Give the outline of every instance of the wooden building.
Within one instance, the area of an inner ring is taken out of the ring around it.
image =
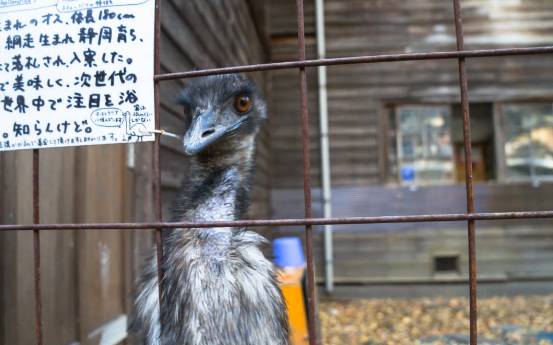
[[[458,82],[456,60],[335,66],[328,69],[334,216],[354,216],[465,212],[461,169]],[[551,112],[546,109],[553,101],[553,59],[549,56],[469,59],[468,70],[474,137],[477,211],[545,210],[551,207],[547,200],[553,197],[551,158]],[[150,231],[69,231],[41,232],[44,344],[98,344],[98,329],[130,312],[134,278],[144,256],[152,247]],[[466,276],[466,224],[446,223],[334,227],[336,296],[391,295],[429,293],[464,293]],[[260,0],[162,0],[162,73],[212,67],[297,59],[295,0],[264,1]],[[153,221],[151,143],[42,150],[40,166],[41,221],[45,223]],[[328,57],[456,49],[451,2],[439,0],[325,0]],[[252,218],[303,217],[302,172],[297,69],[252,74],[269,99],[270,119],[260,135]],[[480,288],[528,292],[552,291],[553,272],[553,231],[550,221],[477,222]],[[462,0],[467,49],[552,45],[553,3],[542,0]],[[32,344],[34,338],[32,233],[23,231],[0,233],[0,344]],[[32,219],[31,152],[0,152],[0,224],[31,223]],[[161,157],[164,217],[169,216],[169,208],[188,165],[178,142],[163,138]],[[308,69],[308,78],[315,216],[321,216],[318,190],[320,175],[316,69]],[[162,128],[181,134],[187,126],[174,100],[185,80],[161,83]],[[316,58],[313,0],[306,0],[307,58]],[[318,281],[323,279],[322,245],[316,236]],[[512,119],[525,112],[539,119],[523,125]],[[412,124],[428,123],[424,138]],[[279,230],[299,233],[300,227]],[[415,182],[406,177],[414,170]]]
[[[462,213],[466,211],[462,146],[462,129],[457,60],[445,60],[328,66],[328,92],[333,216],[369,216],[450,213]],[[550,55],[467,59],[472,135],[476,212],[549,210],[553,193],[553,78],[550,74],[553,64]],[[335,295],[401,295],[466,293],[467,270],[466,222],[375,225],[335,226],[334,247]],[[456,50],[452,2],[439,0],[393,1],[324,0],[327,57],[337,57]],[[480,288],[482,292],[553,292],[553,229],[550,221],[527,221],[477,222],[477,241]],[[462,2],[466,50],[552,45],[553,3],[536,0],[472,0]],[[272,190],[273,218],[301,217],[303,204],[301,150],[298,115],[299,99],[296,70],[272,72],[272,95],[271,138],[274,167]],[[297,43],[294,0],[271,2],[271,61],[295,60]],[[320,175],[316,69],[308,71],[309,107],[311,117],[312,179],[317,185]],[[316,59],[314,1],[306,1],[307,56]],[[323,280],[322,242],[318,242],[317,270],[319,279]],[[315,215],[321,217],[320,190],[314,189]]]

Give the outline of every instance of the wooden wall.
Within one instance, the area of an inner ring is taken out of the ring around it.
[[[78,339],[86,345],[88,333],[125,311],[125,261],[124,248],[126,237],[121,231],[84,231],[68,230],[59,232],[49,231],[41,232],[41,265],[44,336],[45,343],[65,344]],[[40,201],[42,222],[103,222],[128,220],[128,201],[126,184],[125,147],[120,145],[82,148],[50,149],[41,151],[40,166]],[[4,344],[30,344],[34,342],[33,252],[32,231],[0,233],[0,280],[2,285],[0,311],[0,342]],[[32,155],[30,151],[0,153],[0,179],[2,187],[0,221],[5,224],[24,224],[32,222]]]
[[[358,284],[364,290],[363,284],[392,284],[462,282],[467,279],[468,265],[466,222],[430,222],[424,223],[334,225],[334,259],[336,283],[344,285]],[[553,230],[550,219],[524,220],[477,221],[477,251],[479,279],[485,281],[553,281]],[[336,188],[333,192],[332,208],[334,217],[379,216],[427,214],[465,213],[465,189],[462,184],[421,188],[414,192],[406,188],[376,186],[348,187]],[[553,184],[543,184],[538,189],[525,184],[513,184],[506,188],[504,184],[490,183],[475,185],[476,207],[477,212],[527,211],[550,210]],[[273,218],[303,218],[303,191],[296,189],[281,189],[273,192]],[[459,255],[460,274],[446,276],[433,274],[433,258],[438,255]],[[316,228],[315,254],[318,281],[324,281],[324,259],[321,226]],[[281,234],[301,236],[300,227],[281,227]],[[322,217],[321,205],[316,201],[313,206],[314,217]],[[320,189],[313,189],[314,200],[320,199]],[[553,292],[553,285],[549,282],[549,292]]]
[[[331,296],[338,298],[390,298],[452,296],[468,296],[468,262],[466,228],[464,223],[456,227],[424,229],[419,231],[401,232],[376,232],[366,233],[338,232],[334,234],[336,257],[341,259],[335,261],[335,277],[336,287]],[[491,296],[545,294],[553,294],[553,238],[550,227],[528,227],[523,222],[483,227],[477,221],[478,297],[483,298]],[[452,273],[438,273],[433,270],[435,256],[458,256],[459,271]],[[321,264],[316,275],[320,284],[324,281]],[[318,252],[318,259],[322,259],[322,253]],[[317,248],[321,248],[322,244],[319,240]]]
[[[334,217],[384,216],[461,213],[466,212],[465,186],[461,184],[423,187],[413,191],[406,187],[382,186],[341,187],[333,189],[332,207]],[[529,183],[510,184],[508,188],[502,183],[486,183],[474,185],[475,207],[476,212],[537,211],[551,210],[551,197],[553,193],[553,183],[543,184],[538,187],[531,187]],[[273,218],[303,218],[303,190],[295,189],[280,189],[272,192],[272,203],[280,207],[273,207]],[[337,231],[361,232],[366,230],[392,232],[399,232],[433,228],[438,229],[446,227],[458,227],[466,222],[425,222],[427,223],[368,224],[334,225]],[[492,222],[479,222],[480,226],[484,227],[488,225],[506,225],[519,222],[529,226],[534,225],[547,226],[552,220],[545,219],[537,220],[526,219],[522,221],[504,220]],[[313,191],[313,211],[314,217],[322,217],[321,203],[316,201],[321,197],[320,189],[316,187]]]
[[[464,185],[427,187],[411,192],[394,184],[385,187],[387,159],[386,146],[393,140],[386,128],[390,106],[407,103],[437,103],[454,104],[460,102],[457,60],[444,60],[350,65],[327,67],[330,135],[331,177],[333,189],[333,216],[369,216],[464,212],[466,208]],[[337,57],[456,50],[452,2],[439,0],[403,1],[324,0],[327,57]],[[443,223],[338,226],[334,239],[336,280],[345,284],[361,284],[405,279],[414,282],[417,278],[433,283],[430,262],[434,247],[466,254],[466,223]],[[466,49],[481,49],[549,45],[553,44],[553,2],[539,0],[517,1],[461,0]],[[299,127],[299,95],[296,70],[272,72],[273,97],[271,123],[274,166],[272,210],[274,218],[303,217],[301,142]],[[524,276],[524,270],[534,270],[551,279],[551,222],[479,222],[478,256],[483,276]],[[475,102],[494,102],[520,100],[553,100],[553,76],[546,72],[553,68],[553,59],[548,55],[471,59],[467,60],[470,101]],[[476,185],[476,211],[548,210],[553,192],[551,183],[535,189],[528,184],[508,185],[493,182]],[[296,17],[295,0],[271,1],[271,60],[286,61],[297,59]],[[308,73],[309,107],[311,124],[312,170],[313,185],[318,188],[320,177],[316,68],[309,68]],[[316,58],[314,0],[305,2],[307,58]],[[322,236],[317,236],[317,277],[322,278],[323,271]],[[322,216],[319,188],[313,190],[314,216]],[[301,234],[300,227],[281,228],[293,234]],[[464,270],[458,280],[467,278]],[[511,266],[515,273],[508,275]]]
[[[445,60],[332,66],[328,68],[328,90],[330,134],[330,153],[332,165],[332,182],[334,186],[378,184],[386,179],[381,167],[385,158],[379,147],[380,136],[385,134],[382,129],[386,106],[408,102],[459,102],[458,73],[456,60]],[[452,2],[439,0],[398,1],[325,0],[327,57],[334,57],[455,50],[455,35],[453,21]],[[552,28],[553,2],[537,0],[522,1],[464,0],[462,3],[466,49],[501,48],[519,46],[552,45],[553,39],[549,33]],[[548,56],[512,57],[468,59],[467,65],[471,102],[492,102],[501,100],[542,99],[553,99],[553,77],[544,71],[553,69],[553,60]],[[301,168],[297,163],[301,152],[298,125],[299,94],[296,87],[297,71],[279,71],[272,73],[273,92],[272,129],[276,134],[272,137],[276,171],[286,170],[274,176],[274,187],[279,188],[302,187]],[[294,0],[272,1],[270,29],[273,62],[297,59],[296,19]],[[308,74],[313,152],[317,156],[317,76],[315,67]],[[316,58],[313,1],[307,0],[305,9],[307,58]],[[317,157],[312,158],[312,173],[316,184],[319,180],[319,163]]]
[[[145,254],[152,250],[151,231],[85,231],[70,230],[59,232],[41,232],[44,344],[97,344],[100,337],[89,337],[90,333],[116,317],[130,312],[134,285],[134,278]],[[125,146],[117,145],[42,150],[40,163],[41,177],[41,222],[64,222],[153,221],[152,188],[152,144],[144,143]],[[162,2],[162,73],[202,68],[264,62],[268,56],[265,23],[265,2],[249,0],[200,0],[188,1],[168,0]],[[33,258],[32,232],[2,232],[0,238],[0,344],[34,344]],[[31,151],[0,153],[0,224],[32,223],[31,161]],[[161,155],[164,219],[168,219],[170,206],[180,181],[187,170],[187,163],[178,141],[163,138]],[[269,210],[270,162],[268,130],[263,129],[258,147],[257,171],[251,217],[267,217]],[[180,108],[175,105],[176,97],[184,81],[162,82],[161,96],[162,106],[161,127],[176,133],[184,133],[185,127]],[[252,76],[268,94],[269,89],[263,72]]]
[[[461,225],[456,228],[428,229],[417,232],[391,233],[381,233],[375,232],[368,234],[341,232],[335,233],[336,255],[340,260],[335,261],[335,282],[342,285],[355,284],[415,283],[424,282],[432,283],[463,282],[468,281],[468,256],[466,228]],[[534,280],[553,281],[553,237],[550,229],[546,227],[527,227],[517,224],[479,228],[477,236],[478,279],[482,282],[488,281],[519,282]],[[439,273],[434,271],[434,258],[439,256],[457,256],[459,260],[459,271],[454,273]],[[323,266],[318,266],[318,274],[320,281],[324,281]],[[550,285],[549,293],[553,292],[553,286]],[[317,247],[321,248],[322,240]]]

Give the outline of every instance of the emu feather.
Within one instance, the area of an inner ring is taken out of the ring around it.
[[[140,278],[135,306],[136,312],[132,330],[141,335],[146,345],[285,345],[288,341],[288,329],[285,305],[276,281],[272,264],[265,258],[258,247],[266,241],[263,237],[246,229],[226,228],[195,228],[187,229],[163,230],[164,249],[161,315],[159,309],[156,261],[154,255],[150,258]],[[240,75],[227,75],[198,78],[190,81],[182,92],[180,100],[191,122],[183,141],[185,152],[192,154],[190,168],[173,211],[173,221],[206,221],[242,219],[246,214],[254,169],[255,139],[260,125],[266,116],[266,106],[258,90],[250,80]]]

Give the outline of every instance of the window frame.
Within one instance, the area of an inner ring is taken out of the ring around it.
[[[452,112],[453,112],[452,104],[447,102],[413,102],[405,102],[394,104],[392,107],[392,115],[394,118],[395,152],[395,162],[396,166],[395,179],[395,185],[400,186],[406,186],[402,183],[401,172],[401,157],[400,153],[404,151],[400,148],[402,144],[401,139],[401,132],[399,110],[400,108],[411,107],[417,107],[422,108],[426,107],[439,108],[448,108],[451,123]],[[438,183],[424,184],[417,184],[415,179],[415,183],[412,185],[419,187],[427,187],[449,185],[455,185],[455,172],[453,168],[452,174],[454,178],[450,181],[441,181]],[[454,164],[454,159],[452,159],[452,164]],[[388,158],[387,164],[390,163]],[[452,150],[454,149],[452,144]]]
[[[549,176],[543,175],[531,175],[527,177],[515,177],[509,176],[506,161],[505,145],[506,141],[504,129],[504,105],[515,105],[549,103],[553,106],[553,98],[547,98],[545,99],[526,99],[506,100],[498,101],[493,103],[493,114],[494,136],[495,153],[497,172],[497,182],[506,184],[515,183],[530,183],[534,186],[538,186],[542,183],[553,183],[553,175]]]
[[[486,183],[486,182],[506,184],[519,183],[529,183],[537,187],[542,183],[553,183],[553,175],[549,176],[540,175],[525,177],[518,177],[514,178],[509,176],[507,171],[505,149],[505,133],[503,124],[504,106],[510,104],[515,105],[528,104],[551,103],[553,109],[553,98],[540,98],[536,99],[520,99],[489,101],[480,101],[477,103],[490,103],[492,106],[492,112],[494,156],[496,167],[496,177],[485,182],[474,182],[477,183]],[[394,126],[393,130],[394,140],[394,145],[390,145],[388,141],[382,141],[382,144],[386,146],[386,151],[393,147],[395,150],[395,162],[392,162],[388,154],[385,158],[388,174],[388,178],[392,178],[391,183],[396,186],[403,186],[401,177],[400,160],[401,162],[400,147],[401,129],[399,125],[399,109],[403,107],[448,107],[452,115],[454,102],[419,102],[414,100],[412,101],[406,101],[389,104],[389,108],[394,120]],[[419,185],[426,187],[463,184],[454,180],[450,182],[445,181],[442,183]],[[393,173],[392,167],[395,163],[396,171]]]

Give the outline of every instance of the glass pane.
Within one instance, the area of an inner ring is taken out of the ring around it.
[[[451,115],[448,107],[442,106],[403,106],[398,108],[398,155],[401,181],[410,184],[436,184],[453,181],[453,153],[450,132]]]
[[[504,144],[507,174],[507,177],[511,179],[541,179],[553,177],[553,105],[550,103],[537,103],[533,104],[508,104],[503,106],[503,117],[502,121],[505,140]]]

